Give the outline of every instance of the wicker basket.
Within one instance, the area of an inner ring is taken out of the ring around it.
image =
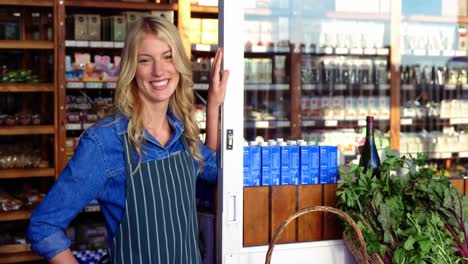
[[[323,206],[313,206],[304,208],[289,216],[277,229],[273,236],[268,249],[265,262],[266,264],[270,264],[271,258],[275,244],[278,238],[283,231],[290,222],[302,215],[313,212],[327,212],[339,215],[348,223],[352,226],[355,232],[358,241],[352,241],[348,236],[344,234],[344,240],[346,245],[349,249],[358,263],[361,264],[370,264],[368,263],[376,264],[383,263],[379,255],[375,254],[369,255],[367,252],[365,242],[361,232],[354,220],[350,216],[344,212],[340,210],[333,207]],[[357,242],[361,246],[359,250],[356,244]]]

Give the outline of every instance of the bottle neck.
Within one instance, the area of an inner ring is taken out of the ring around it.
[[[366,137],[369,137],[367,138],[372,137],[373,139],[374,135],[374,128],[372,122],[371,122],[367,124],[366,131]]]

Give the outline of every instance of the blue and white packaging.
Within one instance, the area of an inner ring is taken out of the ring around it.
[[[328,165],[329,183],[335,183],[337,182],[338,174],[338,150],[337,146],[328,146],[329,156]]]
[[[329,165],[328,167],[329,159],[329,150],[328,146],[319,146],[319,165],[320,183],[322,184],[326,184],[330,183],[329,175],[328,171]]]
[[[319,184],[320,182],[320,160],[319,147],[315,145],[315,142],[310,141],[309,143],[308,141],[309,149],[309,153],[311,161],[310,163],[311,177],[311,184]]]
[[[311,167],[310,146],[308,146],[306,142],[302,141],[299,143],[300,151],[300,165],[301,163],[300,170],[300,184],[310,184],[312,183],[311,174]]]
[[[271,157],[270,170],[272,182],[272,185],[280,185],[281,179],[281,150],[276,141],[269,141],[270,155]]]
[[[251,161],[250,168],[251,182],[251,186],[260,186],[261,184],[261,179],[262,177],[261,172],[262,168],[261,159],[261,149],[259,145],[258,147],[258,142],[252,141],[250,143],[250,155]]]
[[[283,142],[279,142],[280,149],[281,153],[281,182],[280,180],[281,185],[286,185],[291,184],[290,169],[289,163],[290,159],[290,146],[287,145],[287,143],[282,141]]]
[[[247,142],[244,142],[243,155],[243,186],[252,186],[251,166],[250,146],[249,146]]]
[[[268,144],[267,142],[261,142],[261,185],[264,186],[272,185],[271,164],[271,148]]]
[[[289,140],[290,150],[289,154],[290,156],[290,160],[289,164],[290,168],[290,174],[291,184],[295,185],[299,184],[300,178],[300,153],[299,146],[297,146],[297,142],[293,140],[291,140],[290,142]]]

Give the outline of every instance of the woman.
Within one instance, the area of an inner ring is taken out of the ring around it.
[[[195,182],[198,174],[207,181],[215,182],[217,174],[215,151],[217,146],[219,107],[223,103],[229,71],[221,71],[222,50],[217,51],[213,64],[207,103],[207,132],[205,146],[198,139],[199,129],[194,117],[194,102],[191,63],[186,55],[177,28],[165,19],[148,16],[133,24],[127,35],[126,43],[122,55],[120,74],[115,96],[116,113],[99,122],[83,134],[74,155],[49,193],[33,213],[28,230],[28,236],[33,250],[53,263],[77,263],[69,249],[70,243],[63,231],[82,208],[93,199],[97,199],[106,220],[113,263],[200,263],[201,259],[198,249],[198,237],[195,202]]]

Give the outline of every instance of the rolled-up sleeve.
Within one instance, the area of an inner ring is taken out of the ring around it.
[[[43,200],[34,211],[31,217],[27,232],[28,239],[31,244],[31,249],[48,260],[69,247],[71,243],[64,233],[64,231],[72,220],[80,211],[84,207],[101,192],[107,178],[106,176],[109,169],[104,153],[103,148],[96,135],[92,130],[88,130],[81,138],[73,157],[69,162],[52,188]]]
[[[218,170],[216,154],[216,152],[210,149],[204,144],[202,142],[201,147],[201,153],[204,159],[203,164],[202,170],[200,176],[202,179],[214,184],[215,183],[217,182]]]

